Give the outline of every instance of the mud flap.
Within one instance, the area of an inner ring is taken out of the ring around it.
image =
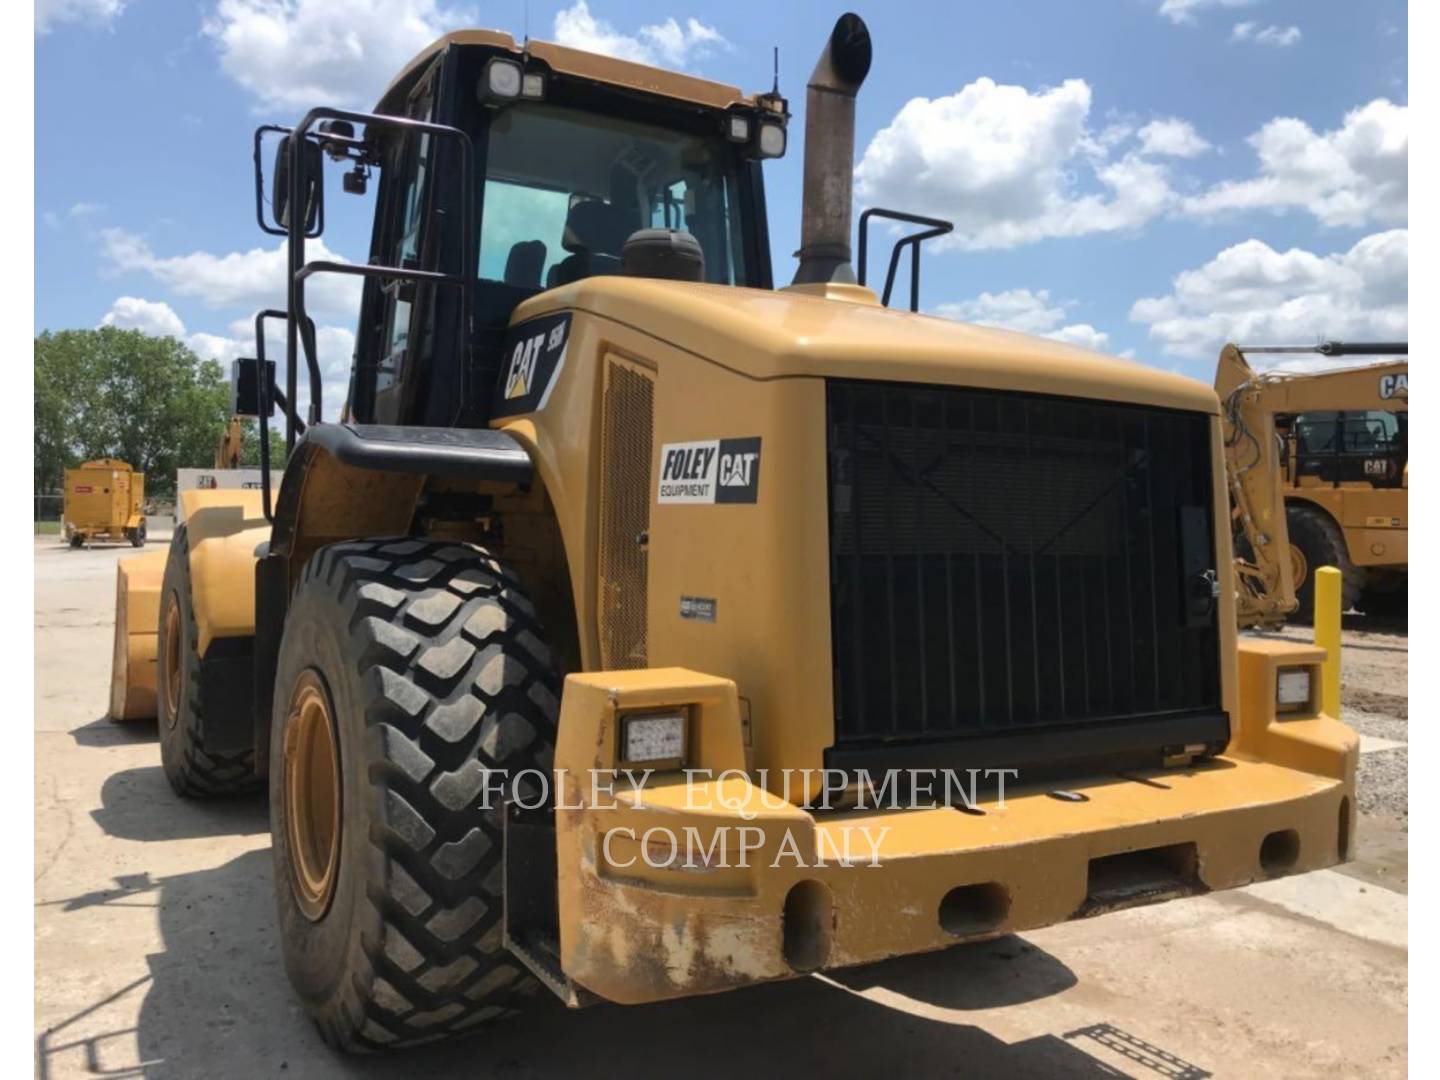
[[[526,967],[570,1008],[583,1007],[603,1000],[568,979],[561,968],[559,946],[555,832],[553,815],[547,810],[525,810],[513,802],[506,802],[504,818],[503,924],[505,945]]]
[[[204,746],[207,752],[227,755],[251,749],[254,745],[254,638],[216,638],[200,662]]]
[[[252,667],[252,738],[256,753],[255,766],[257,775],[263,777],[268,774],[270,740],[275,677],[289,596],[288,563],[284,556],[270,555],[268,542],[257,549],[256,578],[256,634]]]

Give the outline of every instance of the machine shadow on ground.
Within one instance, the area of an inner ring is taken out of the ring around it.
[[[158,877],[143,873],[117,878],[112,888],[55,902],[65,911],[102,904],[155,907],[165,948],[147,958],[150,973],[41,1034],[36,1050],[40,1076],[69,1072],[80,1058],[96,1073],[166,1077],[278,1076],[550,1075],[579,1069],[587,1075],[670,1076],[681,1061],[695,1076],[767,1075],[798,1070],[872,1076],[905,1065],[907,1071],[950,1072],[963,1061],[966,1072],[1029,1076],[1112,1077],[1120,1074],[1059,1032],[1010,1044],[951,1014],[1038,1000],[1075,986],[1075,975],[1051,954],[1016,937],[710,997],[632,1008],[603,1005],[573,1013],[547,998],[518,1020],[488,1028],[478,1038],[381,1057],[344,1059],[324,1047],[286,984],[276,935],[270,852],[252,850],[216,868]],[[155,815],[154,787],[165,783],[158,769],[135,769],[107,784],[106,808],[96,814],[106,828],[139,840],[221,832],[207,808],[186,805],[181,812]],[[255,799],[214,807],[232,830],[264,827],[263,800]],[[150,818],[191,820],[147,835],[134,823],[147,811]],[[694,1045],[696,1030],[714,1033],[710,1050]],[[121,1050],[133,1036],[139,1047],[133,1065]],[[860,996],[871,989],[899,999],[894,1004]],[[144,995],[133,1030],[134,995]]]
[[[153,719],[121,722],[112,721],[106,713],[93,720],[69,731],[78,746],[89,748],[100,748],[119,745],[137,745],[158,743],[157,721]]]
[[[672,1076],[677,1062],[697,1077],[821,1070],[841,1076],[878,1075],[903,1065],[907,1071],[993,1073],[1011,1076],[1112,1077],[1123,1074],[1082,1048],[1085,1044],[1146,1046],[1096,1017],[1091,1027],[1008,1042],[965,1020],[966,1013],[1039,1001],[1075,987],[1076,975],[1051,954],[1014,934],[983,943],[709,997],[631,1008],[603,1005],[572,1012],[546,997],[520,1019],[486,1029],[477,1038],[382,1057],[344,1058],[326,1049],[291,993],[279,954],[269,849],[261,847],[213,868],[166,875],[139,872],[120,875],[106,888],[52,902],[63,912],[118,906],[154,908],[164,949],[147,957],[148,973],[43,1032],[36,1045],[39,1076],[69,1073],[80,1060],[89,1072],[116,1076],[413,1076],[418,1073],[521,1076],[574,1072],[631,1077]],[[213,801],[179,801],[157,764],[120,770],[104,779],[93,819],[111,837],[137,842],[252,836],[269,831],[265,794]],[[154,723],[117,725],[102,717],[70,731],[78,745],[97,748],[155,742]],[[697,1030],[714,1033],[711,1051],[694,1044]],[[1162,1075],[1202,1077],[1204,1070],[1188,1066]]]
[[[185,804],[182,813],[155,813],[155,806],[167,799],[179,801],[172,791],[160,764],[123,770],[106,777],[101,788],[101,807],[90,812],[96,823],[109,835],[119,839],[142,841],[163,841],[209,837],[253,835],[269,832],[268,806],[264,792],[212,801],[197,801]]]

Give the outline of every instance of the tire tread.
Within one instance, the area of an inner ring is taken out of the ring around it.
[[[409,1046],[473,1030],[482,1021],[513,1014],[539,985],[502,943],[502,821],[499,811],[476,808],[479,786],[491,770],[550,769],[560,684],[534,612],[513,572],[479,548],[453,542],[398,538],[346,542],[322,548],[307,562],[296,591],[319,587],[329,591],[359,652],[357,675],[366,689],[367,776],[381,810],[368,840],[383,855],[381,880],[365,882],[366,894],[380,916],[381,934],[362,941],[366,965],[315,1019],[327,1040],[341,1049],[366,1051]],[[483,737],[500,717],[522,734],[499,745]],[[492,629],[478,642],[466,628],[477,617]],[[489,666],[502,657],[499,679]]]

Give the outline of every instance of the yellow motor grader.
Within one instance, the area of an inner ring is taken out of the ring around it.
[[[1403,610],[1408,591],[1408,360],[1310,372],[1254,371],[1246,355],[1314,353],[1326,357],[1407,355],[1408,343],[1326,343],[1316,346],[1252,348],[1228,345],[1223,348],[1214,382],[1224,415],[1226,461],[1237,555],[1238,613],[1241,628],[1279,625],[1288,617],[1309,622],[1313,616],[1316,568],[1334,565],[1341,573],[1342,610],[1359,605],[1372,614]]]
[[[292,987],[328,1041],[347,1050],[395,1047],[467,1032],[548,988],[569,1004],[654,1002],[907,954],[1334,864],[1351,856],[1357,738],[1318,705],[1323,649],[1279,641],[1238,641],[1220,404],[1204,384],[1058,343],[889,308],[850,263],[855,97],[872,64],[869,31],[853,14],[836,23],[808,85],[800,269],[788,287],[773,282],[762,163],[787,151],[786,99],[492,31],[451,32],[405,67],[369,114],[323,107],[255,139],[279,148],[258,224],[286,238],[288,305],[257,317],[286,327],[284,380],[263,351],[237,371],[237,412],[284,423],[288,456],[280,490],[194,492],[167,557],[121,564],[113,709],[117,718],[157,713],[165,774],[182,796],[223,796],[268,785],[280,940]],[[363,277],[354,364],[341,422],[326,422],[306,291],[319,274]],[[327,158],[353,194],[376,184],[374,235],[366,262],[308,261],[305,245],[324,228]],[[908,244],[914,309],[920,238],[948,225],[878,208],[879,215],[928,226],[896,241],[884,298]]]

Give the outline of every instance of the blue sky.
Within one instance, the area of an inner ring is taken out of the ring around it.
[[[1404,336],[1407,332],[1408,71],[1405,4],[1267,0],[1116,0],[991,3],[891,3],[855,3],[870,26],[877,54],[857,112],[857,199],[955,219],[956,238],[947,249],[926,248],[921,305],[933,312],[1056,336],[1209,380],[1220,341]],[[259,121],[293,122],[309,103],[369,104],[404,59],[445,28],[481,24],[520,33],[530,34],[687,70],[752,90],[769,88],[771,46],[780,47],[781,85],[796,113],[791,155],[766,167],[776,281],[788,281],[797,244],[804,83],[840,5],[707,0],[439,3],[432,0],[38,0],[36,48],[36,331],[109,323],[186,336],[199,351],[225,359],[243,345],[242,323],[282,290],[278,251],[254,226],[249,136]],[[342,384],[353,327],[353,295],[341,287],[321,300],[327,380]],[[325,245],[345,258],[365,258],[370,201],[342,197],[335,182]]]

